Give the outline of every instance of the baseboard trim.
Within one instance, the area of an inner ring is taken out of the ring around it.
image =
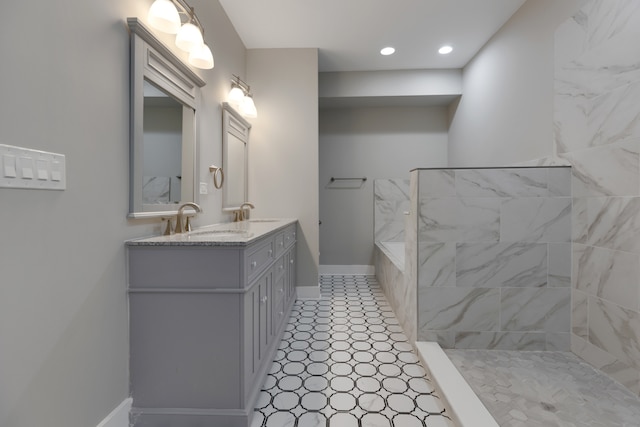
[[[317,286],[302,286],[296,287],[296,299],[302,299],[300,300],[311,299],[318,299],[321,297],[319,285]]]
[[[132,398],[127,398],[117,407],[103,420],[96,427],[129,427],[130,424],[129,419],[129,414],[131,410],[132,404]]]
[[[322,275],[375,275],[375,267],[372,265],[319,265],[319,273]]]

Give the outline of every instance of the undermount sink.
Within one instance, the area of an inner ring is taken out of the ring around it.
[[[277,222],[281,220],[277,219],[250,219],[249,222],[257,222],[255,223],[264,222]]]

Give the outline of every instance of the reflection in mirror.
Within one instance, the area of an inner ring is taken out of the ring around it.
[[[131,31],[131,96],[130,209],[129,218],[159,217],[177,214],[178,206],[186,202],[197,202],[197,134],[196,117],[201,88],[206,83],[199,77],[164,45],[155,38],[150,31],[135,18],[128,18],[127,22]]]
[[[182,152],[182,139],[183,106],[176,100],[146,80],[144,84],[143,146],[143,185],[142,192],[143,204],[161,204],[178,203],[181,199]]]
[[[223,210],[238,210],[242,204],[248,201],[248,150],[249,136],[251,125],[232,107],[227,103],[223,103],[223,167],[225,174],[225,184],[223,187]]]

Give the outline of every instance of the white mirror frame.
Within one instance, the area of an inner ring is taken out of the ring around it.
[[[223,102],[222,146],[223,146],[223,168],[225,175],[225,184],[223,187],[223,200],[222,205],[224,211],[238,210],[240,205],[249,200],[248,173],[249,169],[248,152],[248,148],[251,124],[245,119],[227,102]],[[242,164],[237,166],[230,161],[230,151],[229,136],[234,136],[244,143],[244,154]],[[230,187],[234,187],[234,180],[238,175],[236,171],[238,167],[242,167],[241,175],[243,175],[244,185],[242,200],[235,200],[235,195],[229,193]]]
[[[182,159],[183,169],[182,177],[193,191],[182,195],[181,203],[198,201],[197,183],[198,179],[198,143],[199,139],[197,121],[200,96],[200,90],[206,83],[174,54],[170,49],[156,38],[148,28],[144,26],[138,18],[127,18],[127,23],[131,32],[130,73],[130,197],[129,218],[149,218],[176,215],[179,204],[158,204],[149,209],[144,209],[142,196],[143,180],[143,88],[145,80],[151,82],[186,106],[194,109],[193,138],[193,148],[187,157]],[[185,172],[186,166],[190,166],[190,170]]]

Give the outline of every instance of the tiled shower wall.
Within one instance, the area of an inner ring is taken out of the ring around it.
[[[640,158],[640,0],[599,0],[589,2],[572,18],[558,28],[555,35],[555,109],[554,118],[556,156],[569,161],[573,168],[573,291],[572,326],[572,351],[621,382],[636,394],[640,394]]]
[[[409,179],[376,179],[374,182],[374,242],[404,242],[405,230],[405,217],[404,212],[409,211],[410,196],[409,193]]]
[[[418,276],[418,340],[437,341],[445,348],[501,349],[518,350],[570,350],[571,216],[571,169],[566,167],[538,167],[533,168],[474,169],[424,169],[411,171],[411,186],[416,188],[417,200],[412,208],[411,221],[417,221],[417,242],[407,238],[407,254],[417,251],[417,264],[411,267],[408,275]]]

